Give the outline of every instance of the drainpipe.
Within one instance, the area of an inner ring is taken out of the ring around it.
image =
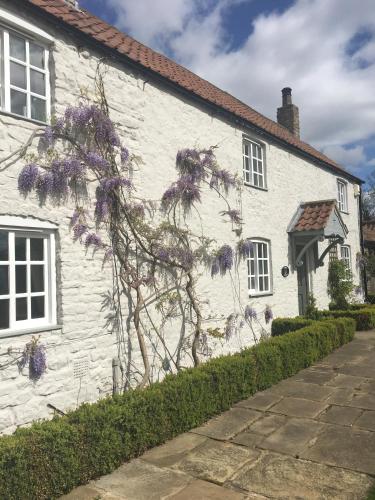
[[[360,238],[361,252],[363,257],[364,255],[364,247],[363,228],[363,214],[362,210],[363,206],[362,201],[362,187],[360,187],[359,205],[360,233]],[[367,276],[366,271],[366,267],[364,266],[362,270],[362,276],[364,291],[365,297],[365,301],[368,302]]]

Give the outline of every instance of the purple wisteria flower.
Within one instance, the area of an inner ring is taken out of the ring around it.
[[[44,131],[43,136],[43,138],[45,142],[48,146],[52,145],[54,140],[54,132],[52,127],[51,126],[47,126]]]
[[[21,371],[25,367],[28,362],[29,365],[29,378],[35,381],[39,379],[45,373],[46,369],[46,359],[45,346],[39,342],[39,338],[33,337],[31,341],[25,345],[21,358],[18,363],[18,366]]]
[[[240,211],[236,209],[228,209],[230,210],[223,211],[222,210],[221,215],[228,215],[232,223],[233,223],[237,225],[241,225],[242,223],[242,217],[241,219]]]
[[[252,307],[248,305],[247,305],[244,312],[244,316],[246,321],[250,321],[258,319],[257,318],[257,314],[256,310]]]
[[[132,185],[131,181],[127,178],[126,178],[119,176],[114,176],[116,177],[112,177],[101,179],[100,182],[100,187],[103,191],[104,192],[108,193],[120,187],[125,187],[129,189],[133,186]]]
[[[36,184],[36,189],[39,197],[43,199],[44,199],[49,195],[53,193],[54,189],[54,177],[52,173],[53,172],[46,172],[44,173],[39,175]]]
[[[73,228],[73,237],[74,241],[81,239],[82,236],[88,232],[88,229],[86,225],[84,224],[76,224]]]
[[[122,146],[120,152],[121,163],[124,165],[125,164],[126,164],[129,158],[129,151],[126,147]]]
[[[33,164],[29,164],[24,167],[21,172],[18,179],[18,187],[20,192],[25,195],[29,193],[35,187],[39,174],[39,170],[37,165]]]
[[[237,251],[240,258],[241,259],[246,259],[250,256],[251,252],[253,249],[253,244],[250,239],[246,239],[244,240],[240,240],[237,245]]]
[[[216,189],[223,188],[226,193],[228,192],[230,188],[236,185],[235,177],[226,170],[224,169],[219,169],[212,172],[212,176],[210,181],[210,185],[211,189],[215,188]]]
[[[264,314],[266,324],[268,324],[273,318],[273,313],[269,305],[267,305]]]
[[[200,191],[199,187],[195,182],[194,176],[189,175],[184,175],[178,179],[178,181],[173,184],[167,189],[163,195],[162,200],[162,208],[165,210],[169,209],[174,203],[180,202],[185,210],[189,210],[194,203],[200,201]]]
[[[233,252],[232,248],[228,245],[223,245],[219,250],[217,254],[218,261],[221,274],[224,275],[227,271],[231,269],[233,265]]]
[[[29,362],[29,372],[30,378],[34,380],[38,380],[43,375],[46,370],[46,360],[45,347],[37,342],[32,348],[30,353]]]
[[[89,165],[102,171],[106,171],[108,170],[110,165],[109,162],[98,153],[94,151],[90,151],[85,154],[85,159],[88,165]]]
[[[100,248],[102,245],[102,241],[100,236],[95,233],[88,233],[85,239],[85,241],[84,243],[87,249],[90,246],[92,246],[96,248]]]
[[[202,180],[206,175],[203,164],[201,159],[200,152],[194,149],[183,149],[178,152],[176,158],[176,166],[178,171],[180,172],[181,176],[189,175],[194,182],[198,182]]]

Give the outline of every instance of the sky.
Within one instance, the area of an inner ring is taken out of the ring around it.
[[[80,0],[80,5],[157,51],[163,53],[194,72],[235,96],[275,121],[277,107],[281,105],[281,89],[287,85],[293,89],[293,102],[300,107],[301,138],[326,154],[356,175],[366,180],[375,169],[375,0]]]

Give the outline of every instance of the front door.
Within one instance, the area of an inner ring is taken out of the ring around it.
[[[304,255],[302,259],[303,260],[303,264],[297,267],[298,296],[299,314],[304,315],[306,310],[307,300],[308,295],[309,291],[309,284],[307,263],[309,251],[307,251]],[[296,255],[299,255],[303,248],[303,246],[297,245],[296,248]]]

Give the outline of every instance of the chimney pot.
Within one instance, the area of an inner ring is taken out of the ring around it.
[[[292,103],[292,89],[289,87],[284,87],[282,90],[282,107],[277,109],[277,122],[281,125],[288,129],[292,134],[299,138],[300,134],[299,114],[299,110],[297,106]]]

